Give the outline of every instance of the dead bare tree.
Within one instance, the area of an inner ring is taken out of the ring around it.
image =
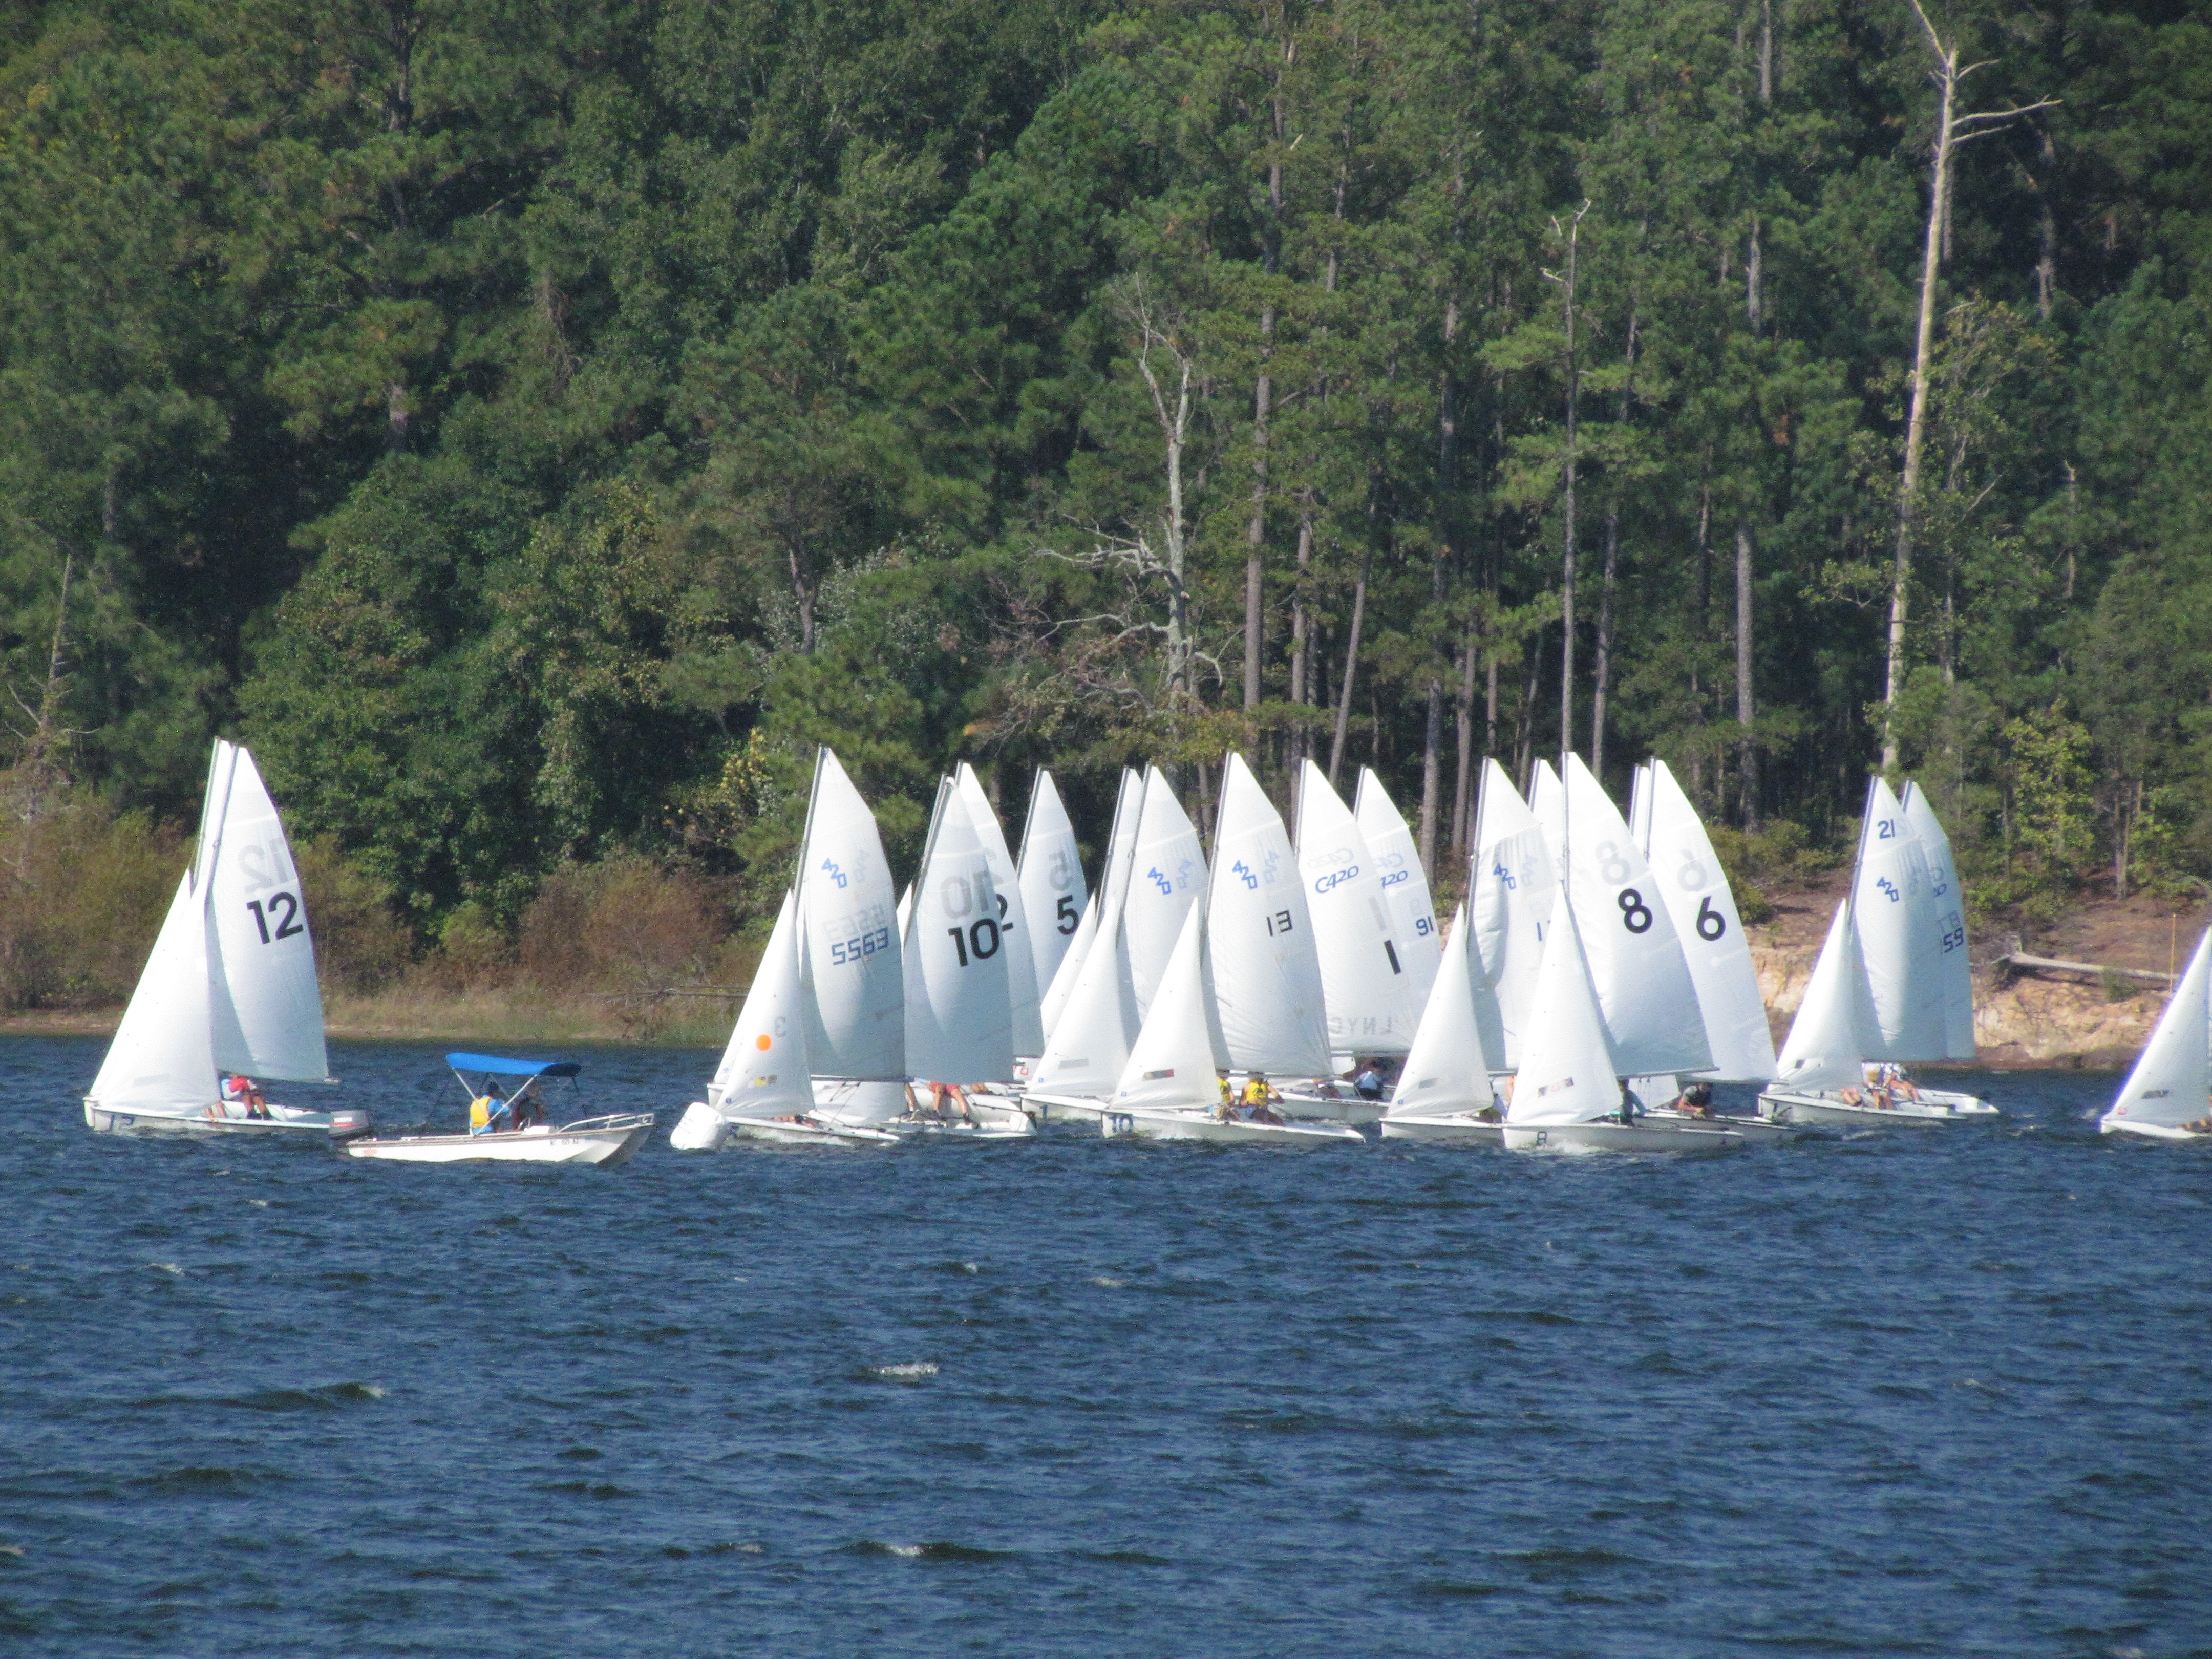
[[[1931,187],[1926,225],[1913,368],[1910,383],[1906,435],[1898,500],[1898,520],[1887,636],[1882,761],[1885,772],[1894,771],[1901,759],[1894,714],[1903,686],[1911,575],[1918,511],[1918,487],[1928,409],[1937,284],[1948,235],[1954,162],[1958,148],[1970,141],[2002,131],[2021,117],[2056,106],[2057,100],[2045,99],[2002,110],[1959,113],[1956,106],[1965,80],[1996,60],[1961,64],[1959,46],[1944,40],[1919,0],[1908,0],[1936,61],[1929,76],[1940,93],[1931,158]]]

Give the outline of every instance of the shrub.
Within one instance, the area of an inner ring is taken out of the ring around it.
[[[125,1000],[137,980],[183,869],[182,838],[139,813],[118,814],[94,795],[72,793],[45,796],[35,812],[0,819],[0,1009],[97,1006]]]

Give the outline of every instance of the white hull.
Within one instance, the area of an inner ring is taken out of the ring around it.
[[[1364,1127],[1380,1121],[1385,1110],[1385,1103],[1351,1095],[1331,1097],[1304,1091],[1285,1090],[1281,1091],[1278,1109],[1294,1121],[1337,1123]]]
[[[1206,1109],[1109,1109],[1100,1115],[1101,1132],[1103,1136],[1201,1142],[1219,1145],[1266,1145],[1310,1148],[1330,1145],[1364,1145],[1365,1138],[1348,1126],[1310,1124],[1272,1125],[1240,1119],[1224,1121]]]
[[[645,1143],[654,1124],[652,1114],[586,1120],[563,1126],[535,1126],[522,1130],[482,1134],[408,1136],[349,1141],[344,1148],[350,1156],[397,1161],[439,1164],[493,1161],[584,1164],[612,1167],[629,1161]]]
[[[202,1113],[188,1115],[169,1115],[108,1109],[88,1098],[84,1103],[85,1121],[94,1132],[149,1135],[252,1135],[267,1138],[341,1140],[368,1133],[371,1127],[368,1113],[356,1109],[318,1112],[278,1105],[269,1106],[270,1118],[248,1117],[243,1106],[234,1103],[211,1103]]]
[[[737,1139],[781,1145],[854,1146],[896,1146],[901,1137],[886,1128],[834,1124],[810,1117],[756,1117],[735,1116],[725,1118],[726,1134],[722,1145]]]
[[[1041,1123],[1096,1122],[1107,1107],[1105,1101],[1088,1097],[1057,1095],[1031,1091],[1024,1097],[1024,1107],[1034,1121]]]
[[[1036,1127],[1021,1105],[1009,1099],[970,1092],[968,1097],[969,1119],[942,1119],[923,1115],[897,1120],[887,1127],[902,1137],[934,1136],[960,1139],[1011,1139],[1033,1136]]]
[[[2167,1142],[2188,1142],[2212,1146],[2212,1133],[2175,1126],[2116,1120],[2108,1117],[2099,1123],[2100,1133]]]
[[[1917,1102],[1899,1100],[1889,1107],[1878,1107],[1863,1099],[1853,1104],[1826,1092],[1771,1090],[1762,1091],[1758,1098],[1759,1115],[1778,1122],[1859,1127],[1899,1124],[1929,1127],[1954,1122],[1989,1122],[2000,1116],[1996,1109],[1970,1096],[1949,1095],[1942,1103],[1924,1097]],[[1971,1102],[1971,1105],[1952,1105],[1948,1101]]]
[[[1655,1128],[1600,1121],[1565,1124],[1504,1125],[1504,1143],[1509,1150],[1528,1152],[1542,1151],[1573,1153],[1611,1152],[1703,1155],[1739,1150],[1746,1145],[1743,1134],[1726,1128]]]
[[[1504,1142],[1503,1121],[1486,1121],[1470,1113],[1451,1114],[1387,1115],[1380,1119],[1380,1132],[1383,1139],[1405,1139],[1440,1144],[1502,1146]]]
[[[1773,1143],[1794,1138],[1797,1127],[1785,1120],[1723,1115],[1704,1117],[1665,1108],[1650,1108],[1639,1114],[1638,1122],[1659,1129],[1717,1129],[1737,1133],[1751,1144]]]

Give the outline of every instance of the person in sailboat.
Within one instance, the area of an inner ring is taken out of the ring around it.
[[[1865,1067],[1867,1079],[1871,1088],[1883,1097],[1883,1103],[1887,1104],[1897,1099],[1917,1102],[1920,1092],[1899,1065],[1893,1061],[1884,1061]]]
[[[1710,1084],[1697,1081],[1684,1089],[1676,1103],[1676,1109],[1685,1115],[1709,1119],[1717,1115],[1712,1102],[1712,1092]]]
[[[225,1103],[244,1105],[247,1118],[266,1120],[271,1116],[262,1091],[253,1079],[242,1074],[226,1075],[222,1085],[222,1097]]]
[[[1378,1103],[1383,1098],[1387,1085],[1380,1063],[1370,1057],[1355,1078],[1355,1091],[1361,1099]]]
[[[1626,1127],[1632,1127],[1644,1109],[1629,1085],[1629,1080],[1624,1077],[1617,1079],[1620,1090],[1620,1103],[1618,1109],[1619,1122]]]
[[[1279,1126],[1287,1121],[1277,1107],[1281,1097],[1268,1082],[1264,1073],[1255,1071],[1248,1078],[1242,1101],[1243,1116],[1251,1121]]]

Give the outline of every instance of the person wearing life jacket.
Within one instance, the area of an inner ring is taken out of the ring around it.
[[[242,1074],[231,1074],[224,1079],[222,1087],[222,1097],[225,1102],[244,1105],[248,1119],[267,1119],[270,1116],[264,1095],[252,1079]]]
[[[506,1126],[509,1109],[501,1097],[495,1084],[487,1081],[484,1094],[471,1099],[469,1110],[469,1133],[473,1135],[497,1133]]]
[[[1716,1115],[1712,1103],[1711,1088],[1707,1083],[1693,1083],[1683,1090],[1676,1105],[1685,1115],[1710,1120]]]
[[[1280,1097],[1269,1084],[1264,1073],[1255,1071],[1249,1075],[1242,1102],[1245,1117],[1253,1121],[1280,1126],[1285,1121],[1274,1104]]]

